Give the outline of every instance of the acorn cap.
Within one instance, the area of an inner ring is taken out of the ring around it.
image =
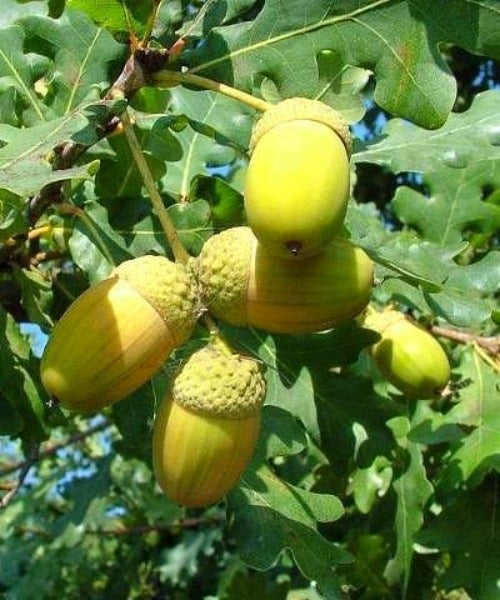
[[[242,226],[228,229],[223,231],[206,241],[196,262],[195,267],[199,281],[204,282],[204,289],[216,292],[216,297],[211,297],[209,292],[204,299],[206,307],[210,312],[212,302],[217,304],[217,314],[225,314],[227,322],[237,325],[246,325],[246,312],[247,290],[250,273],[250,263],[253,252],[254,236],[250,228]]]
[[[191,334],[199,312],[199,297],[196,281],[188,269],[179,263],[175,263],[163,256],[146,255],[122,263],[114,269],[112,275],[117,275],[121,280],[126,281],[146,300],[153,306],[172,333],[177,344],[181,344],[188,339]]]
[[[363,326],[369,329],[371,329],[381,334],[390,326],[395,323],[402,320],[406,320],[405,315],[398,311],[393,309],[386,309],[380,312],[373,309],[364,317]]]
[[[253,129],[249,148],[252,153],[260,138],[274,127],[287,121],[300,120],[306,120],[315,121],[323,124],[332,129],[342,140],[346,149],[348,156],[351,156],[352,146],[352,141],[348,125],[343,116],[339,112],[320,101],[306,98],[297,97],[284,100],[266,110]]]
[[[253,415],[258,412],[265,396],[265,381],[261,373],[258,363],[254,360],[228,352],[224,352],[214,345],[210,344],[192,355],[174,381],[173,390],[174,401],[181,406],[194,412],[229,419],[240,419]]]

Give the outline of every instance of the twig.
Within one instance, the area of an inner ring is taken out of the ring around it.
[[[59,443],[50,445],[39,451],[36,456],[35,460],[31,459],[32,458],[12,463],[0,469],[0,477],[2,477],[18,470],[24,470],[28,465],[28,470],[34,464],[42,459],[57,453],[58,450],[65,447],[81,441],[97,432],[110,427],[110,422],[104,421],[84,431],[73,435],[64,441]]]
[[[58,250],[52,250],[50,251],[45,251],[39,252],[30,258],[30,263],[35,267],[39,265],[40,263],[45,262],[56,260],[61,258],[68,253]]]
[[[495,371],[500,372],[500,362],[498,359],[492,358],[479,346],[478,342],[474,341],[473,340],[472,344],[476,352],[486,363],[492,367]]]
[[[20,489],[30,470],[33,465],[37,462],[39,453],[39,446],[37,443],[33,448],[30,454],[30,457],[24,461],[18,479],[7,493],[1,498],[0,503],[0,509],[6,508],[13,499]]]
[[[128,527],[118,527],[110,529],[105,529],[87,530],[85,534],[100,535],[118,536],[133,535],[143,535],[152,532],[161,532],[163,531],[171,533],[175,532],[176,529],[186,529],[195,528],[206,525],[218,524],[222,522],[222,519],[212,518],[186,518],[174,522],[168,525],[163,525],[159,524],[155,525],[145,525],[127,528]]]
[[[164,205],[161,197],[156,187],[155,181],[144,156],[138,140],[136,136],[127,111],[123,111],[122,118],[125,134],[128,142],[135,162],[142,176],[146,188],[148,192],[155,212],[159,219],[173,253],[176,261],[184,264],[188,262],[189,256],[181,241],[178,233]]]
[[[152,532],[164,532],[173,534],[178,530],[189,529],[209,525],[218,525],[224,522],[224,518],[201,518],[188,518],[179,520],[167,525],[162,524],[148,525],[143,525],[132,527],[119,526],[107,529],[87,529],[83,531],[84,535],[110,536],[145,535]],[[20,525],[17,529],[22,533],[38,535],[45,538],[51,538],[56,537],[52,533],[39,528]]]
[[[159,87],[172,87],[173,85],[184,84],[192,85],[220,93],[226,96],[239,101],[259,111],[266,111],[273,105],[266,101],[227,85],[204,77],[199,76],[194,74],[168,70],[161,70],[151,75],[152,82]]]
[[[486,337],[479,335],[453,329],[451,329],[435,325],[430,328],[433,334],[463,343],[475,342],[484,348],[493,355],[500,353],[500,336],[490,336]]]

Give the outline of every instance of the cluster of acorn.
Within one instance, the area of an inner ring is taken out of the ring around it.
[[[226,323],[241,326],[255,326],[277,333],[302,333],[326,330],[361,313],[369,302],[373,280],[373,263],[362,249],[339,237],[349,197],[349,158],[351,143],[348,127],[338,113],[320,102],[298,98],[284,101],[266,111],[254,129],[250,146],[251,156],[245,183],[245,209],[250,227],[235,227],[209,238],[198,257],[185,266],[160,256],[145,256],[121,263],[108,278],[91,287],[72,304],[55,327],[42,359],[41,376],[46,390],[66,408],[84,412],[94,411],[122,399],[153,377],[175,348],[189,340],[199,315],[206,309]],[[218,337],[190,357],[175,378],[155,417],[153,440],[153,461],[156,480],[169,498],[187,506],[203,506],[218,500],[236,483],[251,458],[258,436],[265,383],[258,362],[232,352]],[[382,339],[372,349],[384,375],[406,393],[425,394],[445,385],[449,376],[449,364],[438,342],[396,313],[396,317],[383,313],[367,316],[365,325],[379,331]],[[419,339],[417,357],[399,348],[415,335],[402,329],[412,326],[425,341]]]

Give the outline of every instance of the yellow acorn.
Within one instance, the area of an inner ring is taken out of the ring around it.
[[[441,346],[433,336],[421,327],[411,322],[400,312],[393,310],[388,310],[381,312],[370,312],[364,321],[364,326],[378,332],[382,339],[372,346],[370,350],[380,371],[387,380],[408,396],[423,398],[431,398],[446,386],[450,378],[450,366],[447,356]]]
[[[266,245],[278,256],[286,258],[304,258],[319,252],[338,232],[344,220],[349,194],[349,187],[351,139],[348,127],[341,114],[319,101],[302,98],[292,98],[281,102],[267,110],[254,128],[250,144],[251,155],[244,186],[245,207],[248,223],[261,243]]]
[[[258,437],[260,424],[260,408],[265,395],[265,383],[258,364],[253,360],[229,353],[212,344],[193,354],[175,379],[172,388],[163,400],[155,420],[153,439],[153,461],[155,477],[168,498],[187,507],[202,507],[218,501],[235,485],[252,457]]]
[[[197,283],[185,267],[160,256],[148,255],[124,262],[115,269],[110,277],[91,287],[74,301],[56,325],[43,355],[41,366],[41,378],[45,389],[66,408],[84,412],[96,410],[124,398],[143,384],[158,370],[174,348],[188,339],[196,323],[199,307]]]
[[[259,243],[249,227],[236,227],[211,237],[204,245],[195,265],[200,284],[202,300],[210,312],[227,323],[239,326],[253,326],[277,333],[304,333],[324,330],[335,326],[361,312],[369,301],[373,280],[373,263],[363,250],[340,238],[331,242],[321,254],[299,261],[278,258],[266,247]]]

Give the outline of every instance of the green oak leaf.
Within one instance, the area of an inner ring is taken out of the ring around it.
[[[444,246],[458,243],[468,231],[478,231],[489,233],[497,231],[500,227],[500,207],[482,201],[482,191],[487,185],[500,186],[500,152],[497,158],[486,158],[473,162],[467,168],[456,169],[444,166],[424,174],[423,181],[430,189],[430,198],[404,186],[398,189],[392,203],[392,208],[399,219],[405,224],[418,230],[424,238]]]
[[[177,133],[177,139],[182,147],[182,156],[177,159],[171,159],[168,164],[166,176],[161,181],[166,192],[180,200],[188,198],[192,181],[195,176],[209,174],[209,168],[231,165],[239,157],[243,156],[247,149],[253,122],[254,111],[241,103],[212,92],[190,90],[180,88],[171,90],[168,112],[178,117],[183,115],[189,125]]]
[[[359,145],[353,156],[355,162],[367,162],[389,167],[395,173],[406,171],[416,172],[436,171],[437,165],[452,168],[449,172],[455,177],[460,176],[456,169],[462,169],[479,160],[500,159],[500,116],[497,109],[500,98],[500,91],[493,90],[477,94],[468,110],[462,113],[451,113],[442,127],[432,131],[420,127],[401,119],[393,119],[389,120],[381,135],[365,145]]]
[[[407,417],[397,417],[386,423],[393,433],[399,447],[400,452],[406,457],[404,468],[394,474],[393,487],[397,497],[397,505],[394,525],[397,535],[395,556],[386,565],[385,575],[391,585],[403,578],[403,598],[405,597],[409,582],[414,551],[415,536],[420,530],[424,521],[424,507],[433,492],[433,488],[427,476],[423,461],[422,448],[416,443],[409,440],[408,435],[412,426]]]
[[[450,323],[460,327],[467,326],[478,327],[491,316],[495,308],[494,300],[486,296],[496,284],[495,274],[498,268],[498,260],[495,254],[484,263],[480,262],[474,265],[459,266],[454,260],[467,246],[466,242],[458,240],[454,243],[443,244],[421,238],[414,232],[408,230],[392,231],[385,230],[379,219],[364,207],[351,203],[348,208],[345,224],[353,242],[365,249],[372,259],[384,269],[377,269],[377,276],[382,285],[374,290],[375,296],[382,301],[388,301],[387,293],[393,286],[396,298],[417,307],[426,314],[440,316]],[[480,281],[487,277],[490,283],[486,286]],[[468,284],[468,275],[472,275],[472,281]],[[490,204],[492,210],[498,208]],[[427,209],[422,206],[422,214]]]
[[[21,333],[19,326],[9,314],[0,305],[0,386],[3,403],[8,402],[7,412],[10,416],[11,425],[16,431],[20,426],[22,421],[21,437],[30,444],[39,442],[46,437],[46,431],[45,410],[43,398],[39,388],[38,361],[33,358],[27,338]]]
[[[35,54],[24,54],[25,32],[18,24],[0,30],[0,99],[2,103],[2,112],[11,113],[10,120],[16,124],[17,119],[21,120],[22,112],[27,112],[26,118],[29,122],[46,121],[48,110],[41,102],[34,89],[34,84],[50,67],[49,61],[43,57]],[[18,99],[22,99],[22,111],[19,111]]]
[[[108,0],[104,3],[100,0],[66,0],[66,7],[80,10],[101,27],[114,32],[133,32],[138,38],[144,33],[149,20],[153,13],[155,2],[152,0],[142,0],[140,3],[135,0]]]
[[[393,445],[391,437],[384,425],[386,420],[398,414],[399,410],[397,406],[374,393],[369,379],[335,374],[336,367],[355,362],[362,349],[373,343],[378,337],[374,332],[360,328],[352,321],[329,332],[302,336],[266,335],[258,330],[228,330],[228,338],[233,340],[235,348],[242,347],[244,352],[258,356],[266,364],[267,394],[267,403],[287,410],[300,419],[312,437],[320,446],[339,475],[344,473],[350,460],[357,458],[361,466],[368,466],[378,454],[389,454]],[[356,427],[361,436],[357,436]]]
[[[53,63],[54,75],[46,84],[47,90],[44,100],[56,116],[66,115],[86,100],[94,87],[106,87],[110,84],[112,76],[111,72],[116,63],[125,57],[126,47],[118,43],[107,30],[96,27],[84,13],[74,10],[66,10],[58,20],[38,15],[30,15],[19,20],[30,42],[43,50]]]
[[[53,295],[51,283],[38,270],[31,270],[14,266],[13,273],[16,280],[21,290],[22,302],[28,316],[31,322],[47,326],[54,325],[50,316],[50,311]]]
[[[498,475],[487,479],[482,486],[462,493],[444,507],[442,511],[417,537],[419,543],[431,548],[442,550],[450,557],[448,565],[438,579],[439,586],[447,590],[461,587],[465,589],[473,600],[492,600],[498,597],[498,557],[500,553],[500,528],[498,520]]]
[[[0,139],[6,143],[0,150],[0,188],[22,197],[35,194],[44,186],[50,183],[71,179],[90,179],[95,172],[98,164],[94,163],[58,170],[53,170],[51,164],[51,154],[55,146],[71,139],[73,135],[87,126],[88,121],[83,115],[76,112],[61,118],[42,123],[29,128],[20,129],[7,125],[0,125]]]
[[[343,515],[342,503],[333,495],[319,494],[294,486],[279,478],[261,458],[267,452],[263,447],[266,443],[266,428],[265,426],[256,457],[241,479],[239,487],[228,495],[228,507],[231,530],[236,539],[241,559],[251,567],[261,570],[269,569],[286,548],[290,551],[296,564],[305,576],[316,581],[324,594],[331,598],[339,597],[340,587],[333,565],[349,563],[352,559],[349,553],[322,537],[317,530],[317,523],[335,521]],[[295,439],[296,422],[284,413],[281,431],[275,435]],[[278,443],[278,449],[294,453],[295,447],[291,448]],[[268,410],[267,406],[264,410],[264,424]]]
[[[499,23],[500,17],[494,7],[494,0],[472,4],[463,0],[453,0],[446,11],[440,10],[429,0],[365,0],[361,2],[348,0],[341,4],[322,1],[307,4],[307,11],[301,0],[288,1],[285,11],[280,0],[268,0],[255,20],[214,27],[199,48],[186,56],[192,72],[226,82],[246,91],[259,91],[263,95],[262,84],[271,81],[282,97],[299,96],[315,97],[324,86],[320,76],[320,55],[325,49],[340,57],[342,64],[372,69],[376,77],[375,101],[388,112],[402,116],[428,128],[436,128],[444,123],[455,99],[455,82],[437,46],[444,42],[457,44],[475,53],[500,56],[500,44],[493,34]],[[477,23],[476,36],[470,36],[470,22]]]
[[[460,487],[463,482],[472,482],[482,477],[492,469],[500,472],[500,438],[498,434],[500,423],[500,414],[498,410],[498,401],[500,390],[498,378],[493,370],[478,354],[471,346],[463,351],[461,359],[461,371],[463,380],[467,385],[460,390],[460,400],[445,416],[441,421],[442,425],[458,425],[472,430],[455,444],[440,479],[440,487],[447,489]]]

